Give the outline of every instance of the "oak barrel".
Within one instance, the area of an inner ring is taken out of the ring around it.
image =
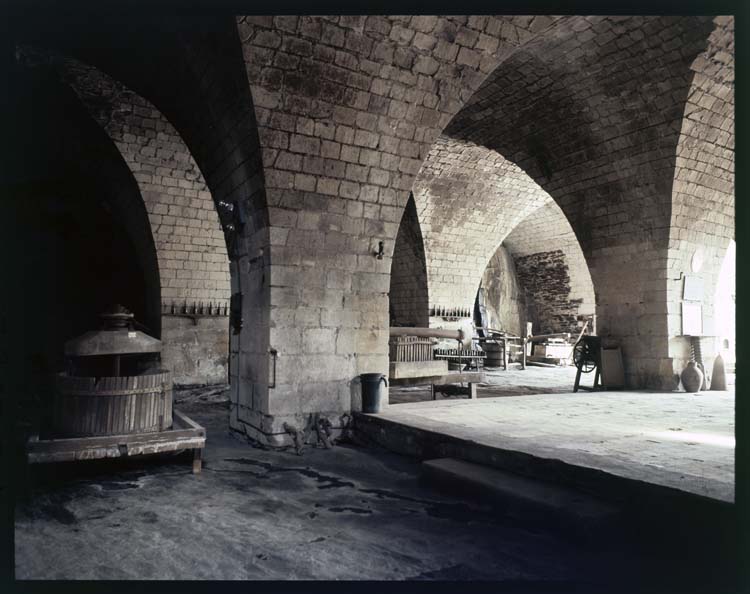
[[[484,342],[481,347],[486,354],[485,365],[489,367],[501,367],[504,365],[503,356],[504,347],[500,344]]]
[[[172,425],[172,373],[163,369],[155,372],[134,376],[108,377],[84,377],[70,376],[65,373],[58,374],[55,413],[55,430],[60,436],[80,437],[153,432],[169,429]]]

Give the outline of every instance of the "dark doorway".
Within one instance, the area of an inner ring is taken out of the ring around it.
[[[18,65],[12,74],[7,112],[11,124],[6,141],[6,156],[2,177],[3,219],[12,228],[5,235],[5,247],[17,261],[17,273],[6,279],[9,288],[21,294],[23,334],[17,346],[27,379],[19,403],[48,411],[56,372],[63,368],[63,342],[97,326],[96,315],[117,302],[130,309],[153,336],[159,337],[160,287],[156,255],[146,211],[137,184],[115,146],[86,112],[70,89],[41,69],[33,71]]]

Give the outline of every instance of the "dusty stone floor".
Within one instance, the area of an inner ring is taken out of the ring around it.
[[[566,393],[572,392],[575,380],[576,370],[575,366],[542,367],[530,365],[524,370],[517,366],[511,365],[506,371],[501,368],[491,367],[484,368],[486,381],[478,386],[478,397],[512,396],[533,394]],[[430,400],[429,386],[416,386],[414,387],[392,387],[389,392],[389,399],[391,404],[397,404]],[[590,386],[593,382],[594,377],[593,373],[582,374],[581,386]],[[438,393],[438,399],[462,399],[463,395]],[[727,374],[727,383],[730,390],[734,389],[735,374]]]
[[[601,470],[613,474],[679,489],[729,502],[734,500],[734,388],[726,392],[704,392],[697,394],[612,391],[546,394],[504,397],[487,397],[471,400],[461,397],[391,405],[379,417],[410,426],[438,432],[503,449],[509,449]]]
[[[332,450],[310,447],[299,457],[291,451],[268,451],[251,446],[229,434],[225,392],[216,388],[177,393],[178,407],[207,428],[208,437],[203,474],[193,476],[187,457],[167,456],[152,459],[98,461],[48,467],[45,473],[36,472],[30,500],[16,506],[15,557],[17,579],[252,579],[495,580],[605,582],[634,575],[630,554],[586,549],[551,534],[531,530],[482,503],[443,495],[419,483],[419,462],[380,450],[341,444]]]
[[[486,381],[478,386],[478,393],[479,397],[571,392],[574,385],[576,370],[574,366],[557,367],[551,368],[547,367],[529,366],[524,370],[512,365],[507,370],[491,367],[484,368]],[[392,387],[389,391],[389,400],[391,404],[399,404],[411,402],[417,402],[431,399],[428,386],[416,386],[412,387]],[[455,394],[438,393],[438,399],[460,399],[464,396]],[[593,374],[583,375],[582,385],[589,385],[593,380]]]

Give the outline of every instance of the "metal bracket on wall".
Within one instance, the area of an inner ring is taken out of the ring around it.
[[[173,300],[170,304],[162,303],[162,315],[170,317],[184,317],[192,320],[195,326],[199,318],[209,318],[224,317],[228,315],[229,311],[229,305],[225,302],[195,302],[189,303],[185,300],[182,305],[177,304]]]

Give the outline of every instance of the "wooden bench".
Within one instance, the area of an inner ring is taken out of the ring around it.
[[[432,400],[436,400],[436,393],[442,386],[460,383],[468,383],[467,393],[470,399],[477,399],[477,384],[485,381],[485,372],[450,372],[443,375],[414,377],[391,379],[390,382],[392,386],[416,386],[429,384],[431,389],[431,394]]]
[[[456,339],[460,344],[464,334],[460,330],[453,331],[424,328],[391,328],[389,343],[390,364],[389,369],[389,381],[392,386],[414,386],[430,384],[432,400],[436,400],[436,387],[459,383],[468,383],[468,396],[473,399],[477,397],[476,384],[484,381],[484,372],[448,372],[448,360],[458,360],[461,365],[464,360],[483,360],[484,353],[462,349],[442,351],[433,351],[436,337]]]

